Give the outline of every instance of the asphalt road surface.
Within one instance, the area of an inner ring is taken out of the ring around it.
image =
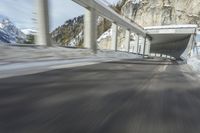
[[[0,133],[200,133],[200,83],[195,73],[186,65],[173,61],[157,59],[151,60],[139,60],[126,60],[118,61],[65,69],[54,70],[37,74],[0,79]]]

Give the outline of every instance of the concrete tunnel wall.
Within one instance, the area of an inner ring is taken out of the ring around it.
[[[161,26],[145,27],[145,30],[147,30],[147,34],[151,37],[151,44],[150,53],[155,53],[172,56],[173,57],[177,59],[180,59],[187,60],[187,59],[190,54],[192,48],[195,42],[196,42],[195,37],[194,38],[197,29],[197,25],[168,25],[164,26]]]
[[[191,35],[188,35],[188,36],[179,40],[172,41],[168,42],[164,43],[166,42],[155,44],[152,43],[151,45],[150,52],[153,53],[157,53],[167,55],[169,55],[178,59],[180,59],[182,54],[183,54],[187,47],[190,39]]]

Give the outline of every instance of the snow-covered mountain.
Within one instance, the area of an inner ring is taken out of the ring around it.
[[[26,39],[26,35],[19,29],[6,17],[2,15],[0,15],[0,42],[9,43],[23,43]]]
[[[36,30],[30,29],[22,29],[21,31],[26,35],[34,35],[38,32]]]

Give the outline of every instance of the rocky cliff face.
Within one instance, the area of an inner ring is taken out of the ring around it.
[[[118,4],[119,9],[118,9],[120,14],[132,20],[138,24],[144,27],[149,26],[173,25],[182,24],[196,24],[200,27],[200,10],[199,6],[200,4],[200,0],[121,0]],[[125,46],[124,40],[125,36],[125,32],[123,29],[119,28],[118,43],[118,48],[119,50],[123,50]],[[111,45],[111,36],[108,36],[98,41],[98,45],[102,48],[105,49],[109,49]],[[133,38],[131,42],[134,43],[135,39]]]
[[[81,16],[68,20],[62,25],[54,30],[51,34],[52,37],[55,42],[61,45],[66,46],[70,46],[74,45],[74,40],[77,40],[76,45],[77,46],[81,45],[82,41],[83,31],[82,33],[83,29],[83,16]]]
[[[198,0],[126,0],[126,1],[123,7],[122,6],[121,14],[133,20],[137,23],[142,26],[157,26],[161,25],[182,24],[196,24],[200,27],[200,7],[199,9],[200,1]]]
[[[198,24],[200,27],[200,8],[198,7],[200,4],[200,0],[119,0],[118,5],[113,5],[113,9],[118,12],[118,13],[131,19],[137,23],[142,26],[158,26],[162,25],[181,24]],[[84,35],[83,28],[84,24],[83,23],[83,16],[82,16],[66,21],[63,25],[54,30],[51,35],[54,40],[59,44],[65,46],[81,47],[83,42],[83,33]],[[112,34],[104,35],[100,36],[100,35],[106,31],[106,33],[112,33],[110,28],[111,24],[108,20],[102,19],[100,16],[97,22],[98,28],[98,37],[99,37],[98,42],[99,47],[102,48],[109,49],[111,45],[111,40],[110,35]],[[118,36],[119,47],[123,49],[125,47],[124,45],[125,31],[120,28],[119,31],[119,38]]]

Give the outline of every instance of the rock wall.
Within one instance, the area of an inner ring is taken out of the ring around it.
[[[136,2],[136,0],[128,0],[122,8],[121,13],[123,15],[133,20],[137,23],[142,26],[157,26],[161,25],[182,24],[196,24],[200,27],[200,10],[199,5],[200,7],[200,1],[198,0],[141,0]]]
[[[120,14],[134,21],[138,24],[144,27],[147,26],[157,26],[166,25],[187,24],[196,24],[200,27],[200,0],[121,0],[121,3],[119,3],[120,7],[121,7],[120,12],[121,10]],[[103,41],[103,39],[99,42],[99,46],[101,46],[101,48],[110,48],[111,42],[110,36],[106,37]],[[119,30],[119,35],[118,40],[122,40],[123,41],[118,41],[118,48],[119,48],[123,49],[124,45],[125,45],[123,39],[125,35],[125,33],[122,29],[120,32]]]

